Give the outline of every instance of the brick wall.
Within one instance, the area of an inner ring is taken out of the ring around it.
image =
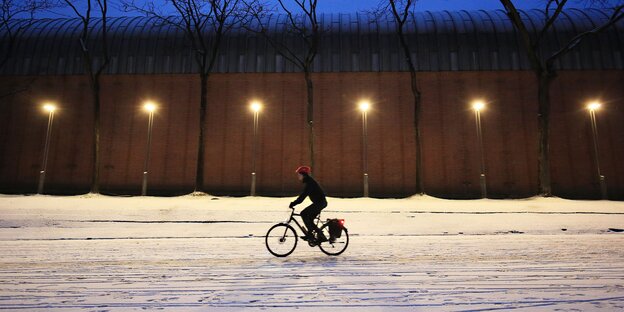
[[[488,192],[491,197],[528,197],[537,193],[537,100],[534,80],[531,72],[512,71],[508,72],[430,72],[418,74],[422,98],[422,139],[425,189],[429,195],[453,198],[478,198],[480,162],[474,113],[469,102],[480,97],[488,103],[486,109],[481,113]],[[360,196],[362,191],[362,119],[357,107],[358,100],[367,99],[374,105],[368,115],[368,156],[371,197],[408,196],[415,192],[415,150],[413,124],[413,106],[407,73],[320,73],[314,75],[316,163],[315,174],[329,194],[336,196]],[[247,106],[252,99],[262,101],[264,106],[259,119],[259,148],[257,156],[258,193],[262,195],[293,195],[301,189],[293,173],[296,166],[309,162],[304,79],[301,73],[282,74],[213,74],[209,82],[204,191],[216,194],[244,195],[249,193],[251,174],[253,115]],[[148,115],[140,108],[145,99],[160,103],[154,121],[148,193],[168,195],[187,193],[194,189],[197,149],[199,87],[196,75],[119,75],[102,77],[101,188],[104,193],[139,194],[146,149]],[[61,109],[55,115],[46,183],[46,193],[84,193],[90,189],[92,158],[92,114],[88,81],[82,76],[0,77],[2,93],[28,86],[29,90],[2,99],[0,106],[0,192],[36,192],[48,115],[38,107],[43,100],[56,101]],[[618,160],[624,153],[623,73],[618,71],[584,72],[561,72],[552,88],[551,163],[554,194],[574,198],[598,198],[600,193],[595,171],[591,126],[585,104],[590,99],[601,98],[605,108],[597,113],[601,169],[607,180],[610,199],[624,199],[624,165]]]

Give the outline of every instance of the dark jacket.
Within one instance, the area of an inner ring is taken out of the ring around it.
[[[311,177],[307,175],[305,175],[302,181],[305,185],[304,189],[302,193],[291,205],[297,205],[304,201],[305,198],[309,196],[310,199],[313,203],[318,204],[327,205],[327,201],[323,190],[319,184]]]

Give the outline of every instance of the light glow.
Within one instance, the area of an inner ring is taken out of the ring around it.
[[[56,106],[54,104],[50,103],[46,103],[43,105],[43,109],[48,112],[51,113],[55,111],[56,110]]]
[[[154,102],[148,101],[146,101],[143,107],[147,112],[152,113],[156,110],[157,106]]]
[[[359,108],[362,112],[366,112],[370,109],[371,105],[369,101],[365,100],[364,100],[359,103]]]
[[[477,100],[472,103],[472,105],[473,109],[478,112],[484,109],[485,107],[485,102],[481,100]]]
[[[254,112],[257,113],[262,109],[262,105],[261,103],[257,101],[252,101],[250,105],[250,109]]]
[[[593,101],[588,104],[587,107],[590,111],[594,111],[600,109],[601,107],[601,103],[597,101]]]

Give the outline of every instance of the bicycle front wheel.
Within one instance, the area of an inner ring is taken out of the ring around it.
[[[297,243],[298,238],[294,228],[287,224],[280,223],[273,226],[269,229],[266,235],[265,240],[266,246],[269,252],[275,256],[280,257],[285,257],[291,254],[295,250]]]
[[[328,255],[333,256],[337,256],[343,253],[346,249],[349,243],[349,239],[348,232],[346,228],[342,228],[340,237],[335,238],[325,242],[320,243],[319,247],[321,251]],[[326,225],[320,229],[327,238],[330,238],[329,227]]]

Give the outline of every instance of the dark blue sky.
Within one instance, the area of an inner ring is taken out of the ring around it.
[[[490,10],[501,9],[502,7],[499,0],[419,0],[415,8],[420,11],[428,10],[432,11],[447,10],[476,10],[481,9]],[[345,13],[371,10],[377,7],[380,0],[318,0],[318,11],[321,13],[329,13],[334,12]],[[540,8],[544,8],[546,0],[516,0],[514,2],[517,7],[523,9]],[[109,16],[137,15],[137,13],[129,13],[123,12],[120,8],[121,0],[109,0],[110,5]],[[40,14],[39,17],[74,17],[73,13],[70,9],[66,8]],[[570,0],[567,7],[582,7],[586,6],[589,0]],[[624,2],[621,0],[612,0],[611,3],[619,3]],[[77,2],[87,2],[83,0],[77,0]],[[277,0],[271,0],[272,2],[277,3]]]
[[[484,9],[488,10],[501,8],[500,0],[421,0],[417,2],[416,10],[428,10],[432,11],[445,10],[467,10]],[[319,10],[325,12],[353,12],[367,10],[376,6],[380,0],[319,0]],[[524,8],[542,7],[544,4],[544,0],[517,0],[517,6]]]

